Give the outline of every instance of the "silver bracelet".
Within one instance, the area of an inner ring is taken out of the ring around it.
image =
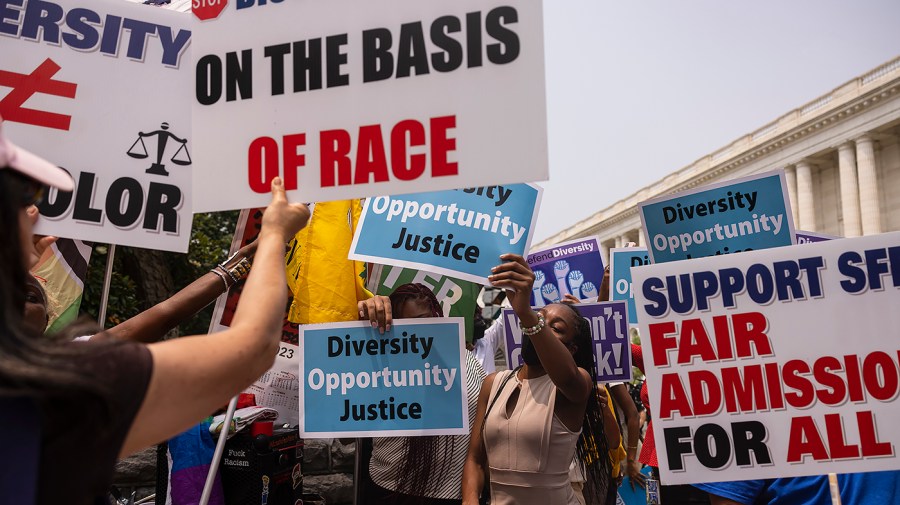
[[[218,267],[213,269],[209,272],[216,274],[222,281],[224,285],[225,289],[224,291],[226,292],[229,290],[230,286],[227,279],[228,278],[225,273],[221,272],[218,268]]]
[[[544,328],[545,324],[545,320],[544,316],[540,313],[536,313],[538,318],[538,322],[536,325],[528,327],[522,326],[520,321],[520,326],[523,334],[527,336],[532,336],[538,333]]]

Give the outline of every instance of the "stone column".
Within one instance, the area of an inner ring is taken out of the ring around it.
[[[785,178],[792,212],[792,216],[795,228],[799,228],[799,206],[797,190],[797,180],[796,169],[792,165],[784,168],[785,174]]]
[[[866,134],[856,140],[856,157],[858,172],[860,209],[862,217],[862,232],[865,235],[882,233],[881,210],[879,199],[878,182],[874,140]]]
[[[859,207],[859,193],[855,147],[853,142],[848,142],[838,145],[840,190],[842,204],[843,224],[843,236],[848,237],[858,237],[861,233],[861,227]]]
[[[637,231],[638,236],[637,241],[639,247],[645,247],[645,239],[644,232],[642,228],[639,228]]]
[[[798,225],[798,229],[808,231],[816,231],[815,218],[814,196],[812,178],[812,166],[808,161],[802,160],[796,164],[797,205]]]

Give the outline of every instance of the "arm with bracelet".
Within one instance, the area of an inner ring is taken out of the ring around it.
[[[254,241],[240,249],[213,269],[167,299],[112,328],[95,335],[91,340],[102,339],[116,339],[147,343],[159,341],[166,333],[197,313],[249,274],[258,243]]]

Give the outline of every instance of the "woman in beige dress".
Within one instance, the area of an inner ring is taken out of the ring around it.
[[[611,504],[615,502],[616,490],[610,469],[604,422],[615,429],[615,420],[604,398],[602,403],[594,378],[596,374],[589,324],[572,305],[551,304],[535,312],[529,304],[534,275],[522,256],[506,254],[489,279],[494,286],[507,289],[509,300],[520,321],[523,335],[522,359],[526,364],[515,370],[489,375],[483,384],[463,475],[463,504],[470,505],[479,503],[486,478],[490,479],[490,503],[496,505],[519,504],[578,504],[569,479],[569,466],[576,454],[586,477],[584,492],[587,503]]]

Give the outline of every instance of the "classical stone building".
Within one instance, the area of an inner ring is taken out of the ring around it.
[[[642,201],[708,184],[781,168],[785,170],[796,229],[848,237],[900,230],[900,56],[844,84],[712,153],[617,202],[534,246],[538,248],[586,236],[599,236],[605,257],[608,261],[608,249],[635,242],[645,246],[637,204]]]

